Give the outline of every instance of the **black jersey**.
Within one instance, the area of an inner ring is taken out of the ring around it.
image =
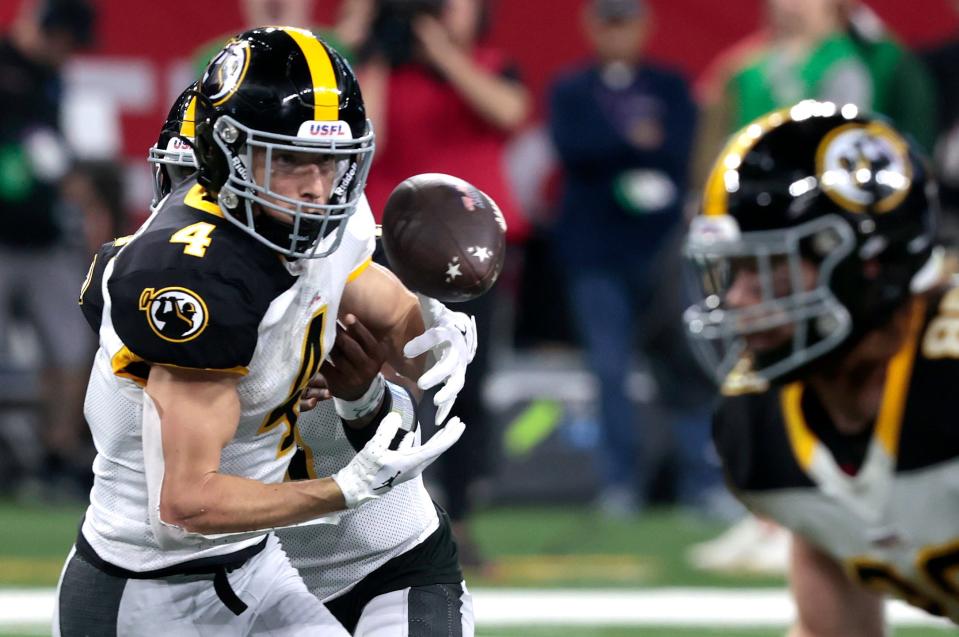
[[[912,604],[959,621],[959,583],[949,573],[959,562],[959,427],[956,422],[955,397],[959,382],[959,287],[929,300],[917,298],[913,304],[908,337],[888,365],[880,410],[870,430],[861,436],[841,437],[813,393],[800,381],[762,392],[724,398],[714,417],[714,437],[731,489],[752,511],[797,532],[843,564],[850,575],[865,586],[892,593]]]

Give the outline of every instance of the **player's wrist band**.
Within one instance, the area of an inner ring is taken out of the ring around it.
[[[345,420],[356,420],[373,414],[380,408],[386,389],[385,377],[380,372],[374,379],[367,391],[358,399],[350,401],[344,400],[334,397],[333,402],[336,413]]]

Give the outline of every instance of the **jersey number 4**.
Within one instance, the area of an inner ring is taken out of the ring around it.
[[[287,399],[267,416],[257,433],[261,434],[269,432],[281,425],[284,425],[284,432],[280,439],[277,451],[277,458],[284,456],[292,449],[297,440],[296,423],[300,414],[299,399],[304,389],[320,368],[323,360],[323,352],[322,347],[327,305],[323,305],[313,316],[304,337],[300,367],[293,382]]]
[[[170,239],[170,243],[180,243],[185,244],[184,253],[188,255],[200,258],[204,257],[207,249],[211,243],[210,235],[217,226],[207,222],[197,222],[181,229],[174,233]]]

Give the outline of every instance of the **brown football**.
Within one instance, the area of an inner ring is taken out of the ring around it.
[[[382,240],[384,249],[392,270],[409,289],[445,302],[466,301],[477,297],[489,290],[496,281],[504,264],[506,223],[497,205],[485,194],[464,180],[445,174],[432,173],[414,176],[402,182],[393,190],[384,208],[382,224]]]

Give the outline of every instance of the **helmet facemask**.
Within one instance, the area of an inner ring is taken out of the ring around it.
[[[831,280],[836,269],[856,248],[855,233],[839,215],[825,215],[794,227],[742,233],[732,216],[698,216],[692,223],[684,249],[692,285],[702,300],[686,310],[684,318],[695,351],[705,369],[710,370],[721,384],[731,381],[730,375],[748,375],[761,382],[768,382],[794,372],[836,348],[846,340],[853,328],[850,313],[831,290]],[[756,288],[750,298],[757,301],[745,305],[730,301],[729,296],[744,270],[753,274]]]
[[[148,153],[148,162],[153,165],[153,185],[154,195],[151,204],[151,208],[155,208],[163,198],[171,192],[173,188],[197,170],[192,140],[178,135],[172,135],[168,140],[165,148],[161,148],[157,145],[152,146]],[[161,134],[161,139],[158,143],[165,137]]]
[[[266,132],[245,126],[226,114],[217,119],[212,128],[212,140],[226,159],[227,173],[225,182],[219,189],[219,204],[228,212],[227,219],[270,248],[291,258],[324,258],[338,248],[346,229],[346,222],[355,211],[364,189],[374,152],[374,136],[368,120],[364,135],[354,138],[346,122],[304,122],[296,136]],[[298,156],[332,156],[335,162],[335,173],[326,203],[310,203],[278,193],[272,188],[273,173],[277,155],[291,153]],[[258,150],[264,153],[263,183],[258,183],[253,174],[254,154]]]

